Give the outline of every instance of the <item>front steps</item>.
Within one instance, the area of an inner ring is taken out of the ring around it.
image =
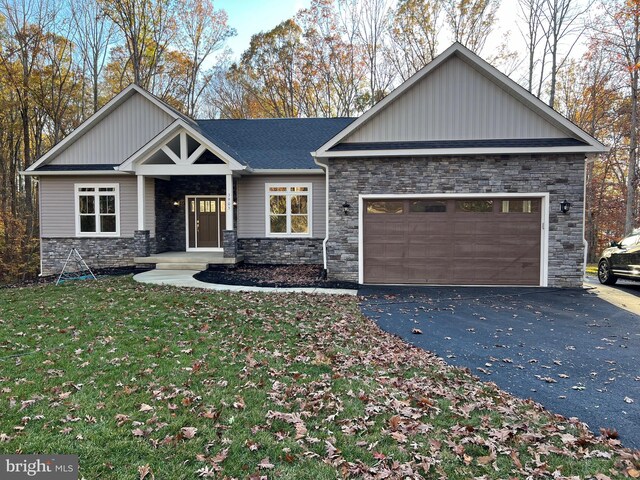
[[[243,256],[229,258],[225,258],[222,252],[165,252],[145,257],[135,257],[134,262],[139,265],[154,265],[157,270],[195,270],[200,271],[205,270],[211,265],[234,265],[243,261]]]

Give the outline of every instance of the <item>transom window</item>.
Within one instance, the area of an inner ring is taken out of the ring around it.
[[[76,212],[76,234],[79,236],[115,236],[119,235],[119,189],[117,184],[76,185],[75,184]]]
[[[267,207],[267,223],[266,230],[268,235],[310,235],[311,231],[310,226],[311,225],[310,218],[311,184],[280,184],[276,185],[272,184],[266,184]]]

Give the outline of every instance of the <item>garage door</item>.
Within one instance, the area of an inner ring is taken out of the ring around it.
[[[365,201],[363,219],[364,283],[397,284],[499,285],[540,285],[541,225],[541,199],[509,198],[417,199],[373,199]]]

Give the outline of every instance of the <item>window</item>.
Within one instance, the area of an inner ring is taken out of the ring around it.
[[[540,203],[538,201],[526,200],[522,200],[519,199],[515,200],[502,200],[500,207],[500,213],[535,213],[539,212],[539,207]]]
[[[393,201],[377,200],[375,201],[368,201],[367,203],[366,210],[368,214],[404,214],[404,201]]]
[[[457,200],[456,203],[456,212],[482,213],[487,213],[493,211],[493,200]]]
[[[267,216],[267,222],[266,231],[267,235],[292,235],[307,236],[311,234],[311,208],[310,204],[311,198],[311,184],[284,184],[278,185],[266,184]]]
[[[417,200],[415,201],[411,201],[409,205],[409,211],[412,213],[442,213],[447,211],[447,202],[443,200]]]
[[[81,236],[119,236],[119,190],[118,185],[112,184],[80,185],[76,184],[75,188],[76,196],[76,235]]]

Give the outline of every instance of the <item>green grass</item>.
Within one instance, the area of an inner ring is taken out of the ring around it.
[[[361,315],[355,298],[289,294],[232,294],[139,285],[128,278],[0,290],[0,453],[62,453],[79,455],[81,476],[88,479],[140,479],[139,467],[149,466],[156,479],[191,479],[210,472],[210,478],[245,478],[257,474],[283,479],[365,477],[391,472],[391,477],[421,475],[426,478],[446,477],[452,479],[525,477],[537,470],[584,478],[603,472],[612,477],[637,463],[632,454],[593,438],[580,424],[555,418],[532,403],[519,400],[383,332]],[[198,429],[194,436],[188,435],[190,426]]]

